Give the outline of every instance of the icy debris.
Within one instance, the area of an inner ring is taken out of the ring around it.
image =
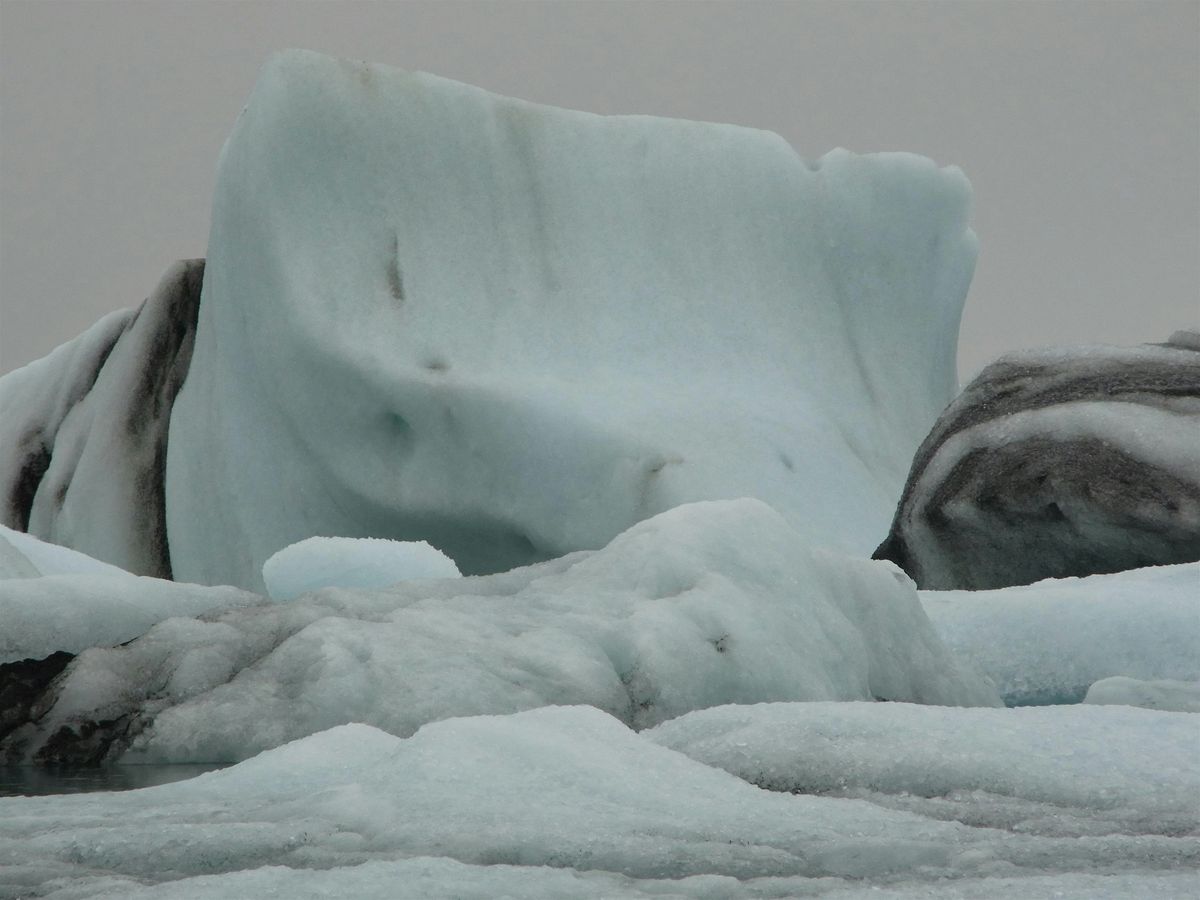
[[[272,555],[263,566],[263,579],[269,594],[274,600],[292,600],[301,595],[325,587],[380,589],[401,581],[461,577],[459,570],[450,558],[426,542],[404,542],[367,538],[312,537],[288,546]]]
[[[236,760],[340,723],[362,721],[404,736],[425,723],[454,716],[515,711],[548,704],[591,704],[640,729],[707,705],[771,700],[879,698],[933,703],[999,705],[994,689],[947,652],[923,612],[914,589],[891,565],[814,550],[777,513],[756,499],[687,504],[636,525],[603,549],[496,576],[401,583],[386,591],[328,589],[282,604],[226,612],[205,623],[166,622],[127,646],[85,654],[73,664],[38,727],[43,740],[68,725],[95,742],[98,723],[132,715],[145,726],[124,760],[170,762]]]
[[[1079,703],[1095,681],[1121,675],[1144,680],[1200,681],[1200,563],[1142,569],[1078,579],[1048,580],[1031,585],[990,591],[920,591],[923,605],[935,627],[952,651],[991,678],[1008,705]]]
[[[1146,681],[1115,675],[1092,684],[1083,700],[1084,704],[1121,705],[1168,711],[1200,713],[1200,682],[1169,680]]]

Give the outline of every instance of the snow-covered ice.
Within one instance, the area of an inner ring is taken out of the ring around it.
[[[1086,704],[1120,705],[1179,712],[1200,713],[1200,681],[1182,681],[1167,679],[1146,681],[1122,676],[1113,676],[1093,683],[1082,701]]]
[[[328,589],[285,603],[233,610],[200,621],[166,621],[126,646],[89,651],[73,663],[38,727],[31,751],[66,726],[78,729],[92,748],[96,722],[136,720],[144,726],[123,758],[127,762],[230,762],[343,722],[366,722],[403,737],[427,722],[454,716],[509,712],[549,704],[591,704],[640,729],[704,706],[774,700],[886,699],[945,704],[1000,705],[992,686],[948,653],[925,616],[912,583],[889,564],[812,549],[780,515],[758,500],[691,503],[637,524],[602,549],[495,576],[400,583],[385,591]]]
[[[425,542],[403,542],[372,538],[311,537],[289,546],[271,556],[263,566],[263,579],[268,593],[274,600],[291,600],[305,593],[325,587],[383,588],[400,581],[457,577],[461,574],[452,559]]]
[[[941,637],[960,658],[974,665],[992,679],[1007,704],[1079,703],[1094,682],[1117,675],[1146,680],[1200,681],[1200,563],[1140,569],[1105,575],[1044,581],[1032,585],[985,591],[921,591],[922,604]]]
[[[544,708],[515,714],[434,722],[405,740],[362,725],[341,726],[286,745],[229,769],[175,784],[124,793],[4,800],[0,824],[0,891],[64,889],[63,897],[109,896],[177,878],[207,878],[165,886],[157,896],[267,895],[320,896],[330,891],[377,896],[385,879],[410,875],[433,896],[450,896],[457,881],[476,894],[505,887],[520,897],[519,879],[530,878],[532,895],[603,893],[611,886],[618,896],[745,897],[800,896],[885,887],[915,891],[929,886],[952,897],[955,878],[979,891],[979,878],[1003,876],[1017,897],[1027,876],[1045,893],[1065,872],[1144,889],[1184,890],[1195,882],[1171,867],[1194,867],[1200,859],[1195,832],[1168,834],[1127,825],[1092,834],[1028,834],[1015,827],[980,827],[860,800],[769,792],[638,735],[605,713],[588,707]],[[289,892],[300,884],[295,870],[316,869],[310,894]],[[1085,713],[1120,720],[1111,708],[1086,708]],[[1172,718],[1169,714],[1122,710],[1122,714]],[[392,891],[402,891],[407,881],[391,881]]]
[[[746,128],[636,116],[599,116],[525,103],[436,77],[294,51],[268,62],[221,156],[194,357],[172,413],[166,475],[168,529],[175,577],[261,589],[261,565],[280,548],[315,534],[426,540],[452,557],[465,574],[489,573],[605,544],[637,521],[687,501],[755,496],[768,501],[812,542],[865,555],[886,531],[913,451],[954,390],[956,328],[975,257],[967,182],[960,172],[908,154],[855,155],[841,150],[808,164],[778,135]]]

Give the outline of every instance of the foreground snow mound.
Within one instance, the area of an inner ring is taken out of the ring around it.
[[[1196,765],[1198,726],[1191,716],[1118,707],[1083,706],[1015,709],[952,709],[904,704],[792,703],[721,707],[684,715],[645,733],[647,738],[771,790],[861,797],[939,818],[956,819],[973,825],[1047,835],[1096,835],[1117,832],[1169,835],[1200,834],[1200,770]]]
[[[999,705],[994,689],[951,657],[936,636],[909,581],[888,564],[811,550],[779,514],[757,500],[688,504],[638,524],[603,550],[490,577],[402,583],[385,592],[329,589],[282,604],[232,611],[202,623],[168,621],[127,646],[80,656],[46,702],[30,752],[43,761],[70,760],[69,731],[90,754],[108,723],[119,722],[109,759],[125,751],[124,735],[138,734],[124,760],[172,762],[234,760],[341,723],[359,720],[405,736],[427,722],[454,716],[515,711],[548,704],[591,704],[640,729],[703,706],[771,700],[879,698],[933,703]]]
[[[1113,676],[1127,676],[1143,680],[1200,681],[1200,563],[1150,568],[1078,579],[1047,580],[1033,585],[990,591],[920,592],[924,608],[947,645],[961,658],[971,662],[992,679],[1007,704],[1079,703],[1094,682]]]
[[[164,475],[169,413],[189,366],[205,261],[188,259],[171,266],[153,293],[138,309],[111,313],[79,337],[44,358],[0,378],[0,524],[82,552],[137,574],[170,578],[164,494]]]
[[[820,896],[838,900],[926,900],[941,898],[948,900],[1129,900],[1134,897],[1161,900],[1194,900],[1200,880],[1195,871],[1094,874],[1078,873],[1002,878],[949,878],[944,880],[888,879],[885,885],[831,877],[762,877],[744,880],[718,875],[697,875],[679,879],[635,879],[612,873],[540,866],[472,865],[445,858],[420,857],[321,870],[269,866],[221,875],[197,876],[150,886],[117,877],[93,880],[82,888],[68,878],[63,889],[47,895],[48,900],[77,900],[82,897],[127,900],[227,900],[231,898],[280,896],[295,900],[397,900],[399,884],[407,895],[425,900],[714,900],[794,900],[798,897]]]
[[[294,873],[262,866],[315,869],[311,897],[340,883],[342,896],[372,895],[383,876],[413,874],[423,896],[445,896],[457,880],[475,890],[513,884],[514,873],[495,866],[519,866],[542,892],[565,886],[570,897],[585,887],[682,896],[792,896],[833,891],[858,878],[857,888],[1002,874],[1013,884],[1063,871],[1112,876],[1125,885],[1179,884],[1165,868],[1195,865],[1200,852],[1193,837],[1114,833],[1080,839],[1035,837],[995,828],[975,828],[860,801],[771,793],[644,739],[594,708],[544,708],[510,716],[458,719],[427,726],[405,741],[361,725],[342,726],[284,746],[229,769],[175,784],[126,793],[0,800],[0,891],[62,890],[77,899],[183,877],[208,876],[205,881],[163,887],[164,896],[257,896],[298,885]],[[216,875],[254,869],[222,881]]]
[[[367,538],[362,539],[327,537],[313,537],[289,546],[272,555],[263,566],[263,578],[268,592],[274,600],[291,600],[305,593],[325,587],[384,588],[399,581],[459,577],[460,573],[452,560],[426,542],[404,542]]]
[[[778,135],[737,127],[635,116],[604,117],[520,102],[436,77],[291,50],[268,62],[221,156],[194,359],[172,413],[166,488],[171,560],[177,578],[261,589],[261,566],[278,548],[316,534],[425,540],[451,556],[464,573],[480,575],[601,546],[638,521],[688,501],[753,496],[769,500],[812,542],[866,555],[886,529],[913,452],[954,389],[955,336],[976,250],[967,222],[970,188],[961,173],[908,154],[861,156],[838,150],[809,165]]]
[[[1163,345],[1028,351],[1007,355],[984,370],[945,411],[917,452],[889,536],[874,555],[900,564],[922,589],[989,589],[1038,581],[1200,560],[1200,334],[1182,332]]]
[[[1121,676],[1114,676],[1094,683],[1088,690],[1083,702],[1087,704],[1131,706],[1168,711],[1200,713],[1200,682],[1168,680],[1145,681]]]

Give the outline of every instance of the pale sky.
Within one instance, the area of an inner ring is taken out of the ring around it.
[[[908,150],[963,168],[975,187],[974,225],[982,250],[963,320],[959,368],[965,377],[1007,349],[1055,344],[1157,342],[1177,328],[1200,326],[1200,2],[751,3],[655,2],[632,3],[76,2],[0,0],[0,373],[19,367],[76,335],[107,311],[141,302],[174,259],[205,255],[216,157],[268,54],[294,46],[442,75],[519,98],[600,113],[641,113],[742,124],[778,132],[809,158],[841,145],[855,151]]]

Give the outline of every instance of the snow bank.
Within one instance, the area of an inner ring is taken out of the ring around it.
[[[261,589],[261,565],[279,548],[309,536],[330,534],[429,541],[470,574],[490,573],[603,545],[639,520],[688,501],[753,496],[767,500],[812,542],[866,555],[885,531],[915,448],[954,390],[958,318],[975,257],[967,182],[960,172],[905,153],[858,156],[839,149],[810,165],[777,135],[739,127],[631,116],[604,117],[521,102],[436,77],[290,50],[268,62],[221,156],[195,355],[172,414],[166,476],[168,533],[176,578]]]
[[[305,593],[325,587],[383,588],[400,581],[460,577],[460,573],[452,560],[426,542],[402,542],[368,538],[362,539],[327,537],[313,537],[284,548],[271,556],[263,566],[263,579],[270,597],[277,600],[291,600]]]
[[[1084,706],[1011,709],[955,709],[904,704],[792,703],[723,707],[691,713],[644,732],[647,738],[770,790],[865,797],[930,816],[1034,834],[1085,835],[1122,831],[1168,835],[1200,833],[1200,769],[1196,768],[1198,727],[1190,716],[1125,708]]]
[[[1167,680],[1145,681],[1115,675],[1092,684],[1083,700],[1084,704],[1121,705],[1169,711],[1200,713],[1200,682]]]
[[[979,828],[853,800],[767,792],[639,736],[596,709],[576,706],[432,723],[403,741],[361,724],[338,727],[262,754],[235,767],[179,783],[123,793],[0,800],[0,890],[62,889],[65,897],[103,896],[185,877],[140,896],[262,896],[274,890],[288,896],[377,896],[385,879],[423,896],[500,896],[506,886],[519,896],[600,894],[699,897],[779,897],[896,886],[909,890],[931,887],[953,897],[951,878],[964,878],[977,891],[983,877],[1000,875],[1024,897],[1054,885],[1090,882],[1096,888],[1105,881],[1141,890],[1189,883],[1168,868],[1195,865],[1200,852],[1195,838],[1118,830],[1084,837],[1036,837],[1000,828]],[[1033,892],[1021,893],[1021,876],[1032,876]],[[517,879],[530,877],[530,891]]]
[[[999,705],[995,691],[946,652],[923,613],[912,585],[889,564],[815,551],[775,512],[757,500],[739,500],[685,505],[638,524],[603,549],[496,576],[401,583],[385,592],[329,589],[284,603],[228,612],[203,623],[168,621],[128,646],[85,654],[75,661],[38,730],[45,737],[77,727],[91,749],[99,739],[96,724],[134,716],[144,727],[124,761],[233,761],[340,723],[363,721],[403,737],[427,722],[455,716],[515,711],[548,704],[591,704],[640,729],[703,706],[771,700],[880,698],[935,703]]]
[[[990,676],[1008,705],[1080,702],[1093,682],[1113,676],[1127,676],[1143,680],[1200,681],[1200,563],[1142,569],[1078,579],[1049,580],[1026,586],[989,591],[920,592],[924,609],[949,648]]]

